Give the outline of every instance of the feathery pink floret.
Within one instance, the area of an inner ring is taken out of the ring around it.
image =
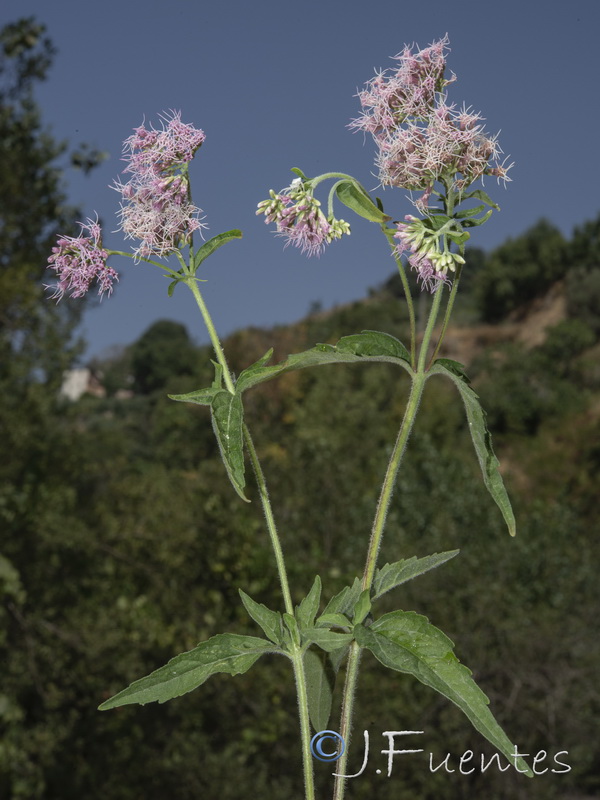
[[[277,234],[286,239],[286,247],[291,243],[309,256],[322,254],[326,245],[350,232],[349,224],[332,216],[325,217],[320,207],[320,203],[313,195],[311,190],[306,188],[297,178],[289,188],[278,194],[271,190],[269,199],[258,204],[257,214],[265,214],[265,220],[267,224],[275,222],[277,227]]]
[[[113,188],[121,193],[123,201],[120,208],[121,228],[127,237],[142,240],[135,252],[137,257],[164,256],[190,241],[193,233],[204,227],[199,218],[202,211],[190,202],[187,165],[206,138],[203,131],[181,122],[180,112],[171,112],[171,116],[163,116],[163,129],[158,131],[141,126],[124,142],[125,159],[128,163],[124,171],[133,175],[127,183],[116,182]]]
[[[442,92],[455,76],[447,81],[444,77],[448,36],[413,54],[408,46],[396,58],[399,62],[398,69],[379,72],[358,95],[363,109],[362,115],[350,123],[351,128],[371,133],[378,147],[377,163],[381,184],[425,191],[417,203],[423,211],[436,181],[453,177],[456,189],[462,189],[484,175],[493,175],[507,181],[507,169],[497,163],[501,150],[495,138],[485,134],[480,115],[464,108],[458,112],[454,105],[448,105]]]
[[[405,215],[406,223],[398,222],[396,232],[393,237],[400,241],[395,249],[398,257],[408,253],[408,263],[417,273],[422,289],[426,289],[432,293],[438,288],[440,283],[451,283],[446,271],[436,268],[426,247],[423,248],[423,238],[420,234],[420,220],[410,215]]]
[[[101,245],[101,230],[98,222],[88,219],[86,223],[78,223],[83,231],[89,231],[90,236],[68,237],[60,237],[48,260],[48,268],[55,270],[58,277],[58,284],[44,286],[53,290],[51,297],[60,300],[68,292],[72,298],[82,297],[87,293],[92,282],[96,280],[98,284],[98,292],[101,297],[105,292],[110,295],[113,288],[113,282],[118,279],[118,275],[114,269],[106,265],[108,255]]]

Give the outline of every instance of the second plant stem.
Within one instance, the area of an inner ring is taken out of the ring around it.
[[[436,320],[438,315],[443,292],[443,284],[440,284],[435,294],[419,354],[417,368],[412,377],[411,390],[403,418],[389,462],[381,490],[373,523],[362,581],[362,590],[371,590],[386,519],[398,473],[409,437],[412,430],[428,374],[426,370],[427,355]],[[350,740],[355,693],[359,671],[360,647],[353,641],[349,652],[340,721],[340,734],[346,744],[345,750],[337,763],[333,800],[343,800],[345,789],[345,781],[348,746]]]
[[[254,471],[278,572],[285,610],[289,615],[294,616],[294,609],[281,545],[267,489],[265,477],[248,428],[244,423],[243,428],[244,441],[247,448]],[[306,676],[304,666],[303,652],[300,646],[294,643],[289,654],[293,665],[299,709],[305,792],[305,800],[315,800],[313,764],[310,748],[310,727],[308,706]],[[217,360],[223,371],[223,377],[227,390],[234,395],[235,391],[234,382],[212,319],[194,277],[190,277],[186,282],[194,297],[204,320]]]

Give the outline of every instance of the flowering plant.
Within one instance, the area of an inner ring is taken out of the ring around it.
[[[291,185],[258,204],[258,210],[285,240],[310,255],[319,255],[328,244],[350,233],[350,224],[334,215],[334,201],[379,226],[389,245],[404,288],[410,327],[409,346],[389,334],[370,330],[345,336],[335,344],[321,344],[270,366],[271,350],[234,378],[199,287],[198,269],[217,248],[242,236],[238,229],[221,233],[194,249],[194,233],[201,229],[200,212],[192,203],[188,167],[206,136],[175,113],[164,116],[162,130],[139,128],[125,141],[128,182],[114,184],[121,195],[120,225],[126,237],[140,241],[133,254],[103,249],[98,223],[84,225],[91,235],[60,239],[48,262],[59,278],[53,296],[84,295],[95,278],[101,294],[110,292],[117,273],[105,263],[115,253],[160,266],[171,279],[169,294],[182,282],[192,292],[211,338],[216,358],[212,385],[171,399],[208,406],[227,475],[240,498],[247,501],[245,455],[252,464],[280,581],[283,610],[268,609],[240,589],[241,603],[264,635],[218,634],[129,686],[101,705],[102,711],[131,703],[163,702],[197,688],[216,672],[238,674],[246,671],[265,653],[281,654],[291,662],[297,687],[306,799],[314,800],[313,757],[325,758],[322,735],[337,742],[334,800],[343,799],[355,692],[361,651],[368,650],[389,669],[410,674],[460,707],[475,728],[523,773],[533,774],[489,710],[487,698],[454,653],[452,642],[423,616],[403,609],[378,616],[377,601],[386,593],[457,556],[458,550],[406,558],[378,567],[378,556],[398,472],[427,381],[433,375],[442,375],[454,384],[462,398],[484,482],[514,536],[515,522],[479,402],[460,363],[437,357],[449,320],[465,260],[464,249],[471,228],[485,222],[497,206],[475,182],[487,174],[506,182],[508,169],[498,163],[498,142],[483,131],[480,115],[448,105],[444,90],[455,78],[445,79],[447,41],[446,37],[423,50],[403,49],[396,70],[379,73],[359,95],[363,112],[349,127],[371,133],[378,149],[376,161],[381,185],[421,192],[414,204],[419,214],[394,222],[381,203],[349,174],[333,172],[310,178],[297,168]],[[321,606],[322,583],[319,575],[300,604],[294,607],[283,550],[264,475],[244,414],[244,392],[289,371],[321,365],[384,362],[410,375],[411,391],[377,501],[362,575]],[[416,333],[414,303],[403,257],[432,296],[428,320],[420,342]],[[334,682],[344,660],[346,664],[339,732],[328,731]],[[332,181],[325,214],[314,192],[324,181]],[[172,255],[179,261],[177,270],[153,259]],[[444,318],[434,344],[436,324],[445,301]]]

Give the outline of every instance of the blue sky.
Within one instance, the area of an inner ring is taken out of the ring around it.
[[[118,195],[107,187],[121,171],[121,142],[144,120],[157,123],[160,111],[180,108],[184,120],[202,128],[208,136],[191,169],[194,200],[205,212],[209,236],[239,226],[245,239],[226,246],[206,262],[204,294],[222,335],[247,325],[266,326],[302,318],[313,300],[327,307],[359,298],[390,275],[395,267],[377,226],[339,211],[352,225],[352,236],[334,244],[319,258],[308,259],[276,238],[255,213],[256,203],[290,183],[290,168],[297,165],[309,176],[335,170],[352,174],[368,188],[375,188],[372,141],[346,128],[359,109],[355,92],[409,42],[425,46],[448,32],[451,50],[448,63],[459,79],[449,87],[449,99],[481,111],[491,134],[500,131],[500,145],[515,163],[507,189],[488,178],[486,188],[503,209],[482,228],[474,229],[472,244],[489,249],[518,234],[544,215],[569,235],[574,226],[598,215],[598,147],[600,124],[597,41],[600,24],[600,4],[595,0],[574,0],[564,3],[469,0],[414,2],[380,0],[374,4],[349,0],[305,0],[301,3],[181,0],[166,2],[60,0],[2,0],[0,25],[32,14],[45,25],[59,51],[47,82],[36,92],[45,120],[56,137],[77,144],[84,141],[110,153],[110,158],[89,177],[67,172],[68,195],[85,217],[98,213],[104,225],[106,247],[128,250],[117,230]],[[88,355],[134,340],[157,318],[183,321],[197,342],[207,341],[190,294],[179,286],[173,298],[166,297],[167,282],[156,267],[114,259],[121,278],[115,294],[87,312],[82,331],[89,344]],[[413,209],[401,189],[381,194],[387,211],[398,219]]]

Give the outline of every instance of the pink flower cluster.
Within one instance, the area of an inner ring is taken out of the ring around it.
[[[287,239],[286,246],[291,243],[309,255],[320,255],[326,245],[350,232],[349,224],[332,216],[326,217],[321,210],[320,203],[300,179],[296,179],[289,188],[278,194],[271,190],[269,199],[258,204],[257,215],[265,213],[265,223],[276,223],[278,233]]]
[[[416,271],[422,287],[433,293],[438,287],[440,283],[450,284],[451,282],[447,274],[447,267],[443,269],[433,263],[432,254],[438,252],[434,241],[427,241],[423,235],[423,230],[421,221],[410,215],[405,215],[406,223],[399,222],[394,237],[400,241],[395,250],[399,257],[408,252],[408,263]]]
[[[507,181],[507,169],[497,162],[502,152],[495,138],[486,134],[479,114],[447,104],[442,90],[456,78],[444,79],[448,36],[413,54],[408,46],[396,59],[400,62],[397,69],[380,72],[358,96],[364,113],[350,123],[351,128],[371,133],[379,149],[376,161],[382,186],[395,186],[425,192],[418,202],[420,209],[425,209],[435,182],[441,179],[452,179],[456,189],[463,189],[484,175],[492,175]]]
[[[52,254],[48,259],[49,267],[57,273],[59,283],[45,287],[53,290],[51,297],[60,300],[68,291],[73,298],[82,297],[87,293],[94,279],[99,283],[98,292],[101,297],[105,292],[110,296],[114,281],[119,279],[115,270],[106,264],[108,254],[101,246],[101,230],[98,222],[88,219],[86,223],[78,223],[83,231],[87,230],[90,236],[60,237],[57,241],[57,246],[53,247]]]
[[[191,203],[189,197],[188,164],[205,139],[204,132],[181,122],[181,113],[171,112],[171,117],[165,116],[163,128],[159,131],[141,126],[124,142],[125,158],[128,164],[124,171],[133,175],[127,183],[117,182],[113,188],[120,192],[123,200],[120,210],[121,228],[127,237],[141,240],[139,247],[134,251],[137,257],[163,256],[188,243],[194,231],[203,228],[199,218],[200,210]]]

